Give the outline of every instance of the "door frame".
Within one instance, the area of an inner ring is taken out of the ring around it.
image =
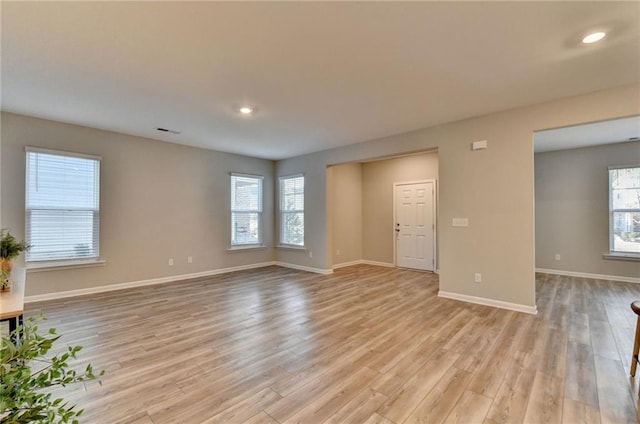
[[[396,182],[393,183],[393,198],[392,202],[393,214],[392,230],[393,234],[393,264],[397,269],[397,240],[395,226],[397,219],[396,213],[397,207],[396,203],[397,195],[397,190],[399,186],[405,185],[425,183],[433,183],[433,197],[432,201],[433,213],[433,224],[434,228],[433,247],[434,273],[438,273],[439,264],[438,263],[437,240],[437,201],[438,195],[437,179],[428,179],[426,180],[420,180]]]

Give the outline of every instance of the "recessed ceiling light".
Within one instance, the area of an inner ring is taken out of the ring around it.
[[[595,32],[587,35],[582,39],[582,43],[589,44],[597,42],[603,39],[606,35],[606,33],[602,32]]]
[[[254,111],[255,110],[251,107],[247,106],[244,106],[239,108],[239,112],[244,115],[251,115]]]

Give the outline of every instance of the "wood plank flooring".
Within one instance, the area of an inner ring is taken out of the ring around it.
[[[635,324],[629,303],[640,298],[640,285],[545,275],[537,275],[537,316],[439,298],[436,274],[361,265],[338,270],[332,275],[324,276],[276,267],[233,273],[202,279],[29,305],[27,316],[43,311],[48,319],[42,327],[55,327],[62,336],[60,350],[67,344],[83,344],[78,368],[89,362],[107,371],[100,386],[95,381],[69,387],[59,393],[86,410],[82,423],[158,424],[169,423],[358,423],[375,424],[428,423],[637,423],[637,382],[628,376]]]

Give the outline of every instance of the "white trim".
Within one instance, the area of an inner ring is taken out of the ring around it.
[[[636,253],[624,253],[610,252],[612,253],[607,253],[603,254],[603,259],[608,260],[612,260],[633,261],[640,261],[640,254]]]
[[[333,273],[333,269],[323,269],[310,267],[294,264],[284,262],[276,261],[275,265],[287,268],[315,273],[324,275],[328,275]]]
[[[622,282],[635,283],[640,283],[640,278],[620,276],[607,275],[597,274],[578,272],[559,270],[536,268],[535,272],[557,275],[577,277],[594,279],[609,280]]]
[[[265,180],[263,175],[255,174],[241,173],[233,172],[229,172],[229,175],[232,176],[249,178]]]
[[[94,259],[92,260],[85,260],[53,261],[37,261],[27,262],[26,265],[27,273],[49,271],[73,269],[100,266],[105,266],[107,260],[101,259]]]
[[[247,244],[243,245],[241,244],[239,245],[235,245],[231,246],[226,249],[227,253],[242,252],[252,251],[259,250],[264,250],[268,248],[268,246],[261,244]]]
[[[25,146],[25,152],[40,153],[53,155],[60,156],[68,156],[87,159],[95,160],[100,162],[102,160],[102,156],[66,151],[49,149],[30,146]]]
[[[294,174],[287,174],[278,176],[278,179],[286,179],[293,178],[304,177],[305,175],[305,173],[296,173]]]
[[[79,289],[59,292],[28,296],[25,297],[25,303],[29,303],[60,299],[100,293],[120,290],[179,281],[184,280],[210,276],[232,272],[276,265],[275,261],[224,268],[196,273],[177,275],[157,278],[116,284]]]
[[[396,268],[396,266],[392,263],[373,261],[361,259],[333,265],[333,270],[337,269],[351,266],[360,265],[365,265],[378,266],[383,267]]]
[[[397,266],[393,263],[381,262],[378,261],[364,260],[361,262],[364,264],[376,266],[387,267],[395,268]]]
[[[275,245],[276,249],[288,250],[295,251],[301,251],[303,252],[307,250],[305,246],[300,246],[288,244],[277,244],[279,245]]]
[[[537,313],[537,307],[518,304],[507,302],[491,299],[472,296],[439,290],[438,295],[440,297],[488,306],[520,312],[536,315]]]
[[[640,167],[640,164],[634,164],[632,165],[624,165],[608,166],[608,170],[612,170],[630,168],[635,168]]]
[[[364,264],[366,262],[363,260],[352,260],[354,261],[345,262],[333,265],[333,270],[342,268],[347,267]]]

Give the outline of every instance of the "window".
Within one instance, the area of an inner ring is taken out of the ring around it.
[[[640,255],[640,166],[633,167],[613,167],[609,169],[610,198],[610,251],[616,253]]]
[[[91,156],[32,148],[27,148],[26,159],[26,240],[32,247],[26,255],[26,261],[54,261],[88,259],[97,259],[99,255],[99,190],[100,158]]]
[[[285,245],[304,246],[304,175],[296,175],[294,176],[280,177],[280,188],[279,192],[280,198],[280,244]]]
[[[254,245],[260,245],[262,242],[262,193],[263,177],[237,174],[231,174],[231,246]]]

